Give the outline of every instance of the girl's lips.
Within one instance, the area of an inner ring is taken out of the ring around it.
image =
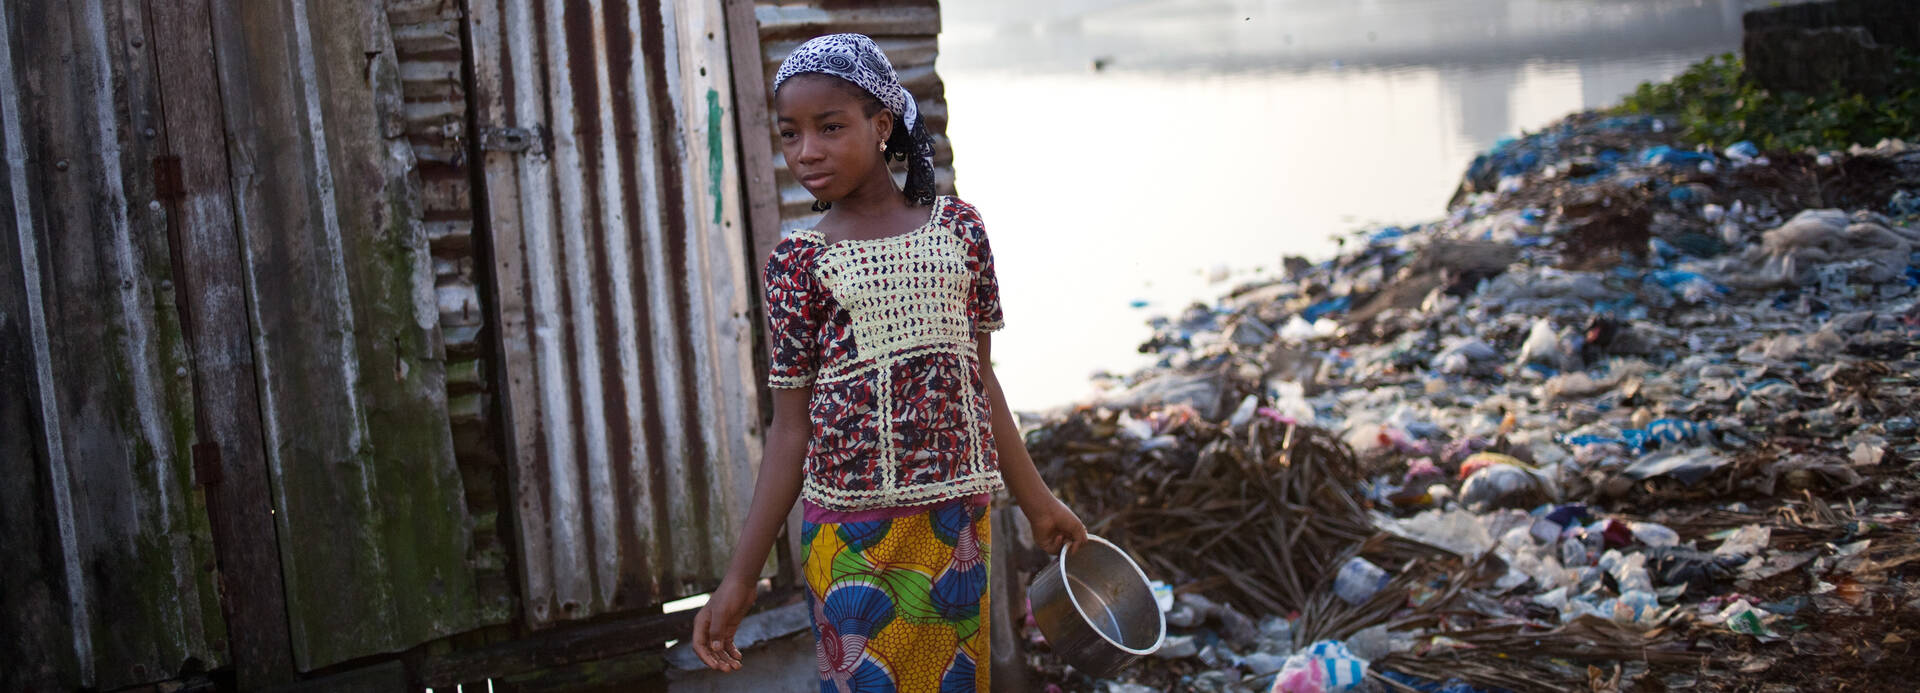
[[[817,186],[832,176],[828,173],[813,173],[802,177],[799,179],[802,184],[809,187]]]

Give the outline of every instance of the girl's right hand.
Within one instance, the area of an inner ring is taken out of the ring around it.
[[[755,594],[751,585],[728,577],[710,596],[709,600],[696,615],[691,641],[696,653],[707,666],[720,672],[732,672],[741,668],[741,654],[734,643],[735,632],[753,604]]]

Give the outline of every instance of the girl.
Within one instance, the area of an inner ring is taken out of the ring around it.
[[[811,39],[787,58],[773,80],[778,129],[788,167],[826,213],[814,229],[796,231],[773,250],[765,268],[774,413],[751,509],[727,575],[695,620],[692,644],[707,666],[725,672],[741,668],[734,632],[753,601],[758,572],[796,496],[803,503],[805,566],[822,691],[986,691],[988,686],[988,500],[1004,482],[1047,551],[1085,542],[1086,528],[1046,487],[1027,453],[990,364],[990,332],[1003,326],[993,261],[980,215],[964,201],[934,194],[933,145],[913,100],[876,44],[863,34],[838,34]],[[898,188],[885,162],[888,156],[909,161],[905,191]]]

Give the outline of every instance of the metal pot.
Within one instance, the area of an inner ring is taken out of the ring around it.
[[[1132,662],[1159,649],[1165,640],[1166,625],[1147,578],[1134,560],[1110,541],[1091,535],[1086,543],[1070,556],[1064,546],[1058,559],[1041,572],[1028,589],[1028,598],[1035,621],[1057,655],[1077,669],[1097,678],[1109,678]]]

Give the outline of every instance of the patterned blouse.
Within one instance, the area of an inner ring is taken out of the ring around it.
[[[1002,485],[991,430],[991,408],[976,353],[976,333],[1001,329],[1003,321],[992,257],[982,221],[971,204],[943,195],[935,200],[927,223],[910,232],[885,238],[827,243],[817,230],[798,230],[775,247],[765,269],[768,315],[773,342],[769,385],[776,388],[812,388],[809,406],[811,436],[804,468],[802,499],[824,510],[851,511],[917,506],[991,492]]]

